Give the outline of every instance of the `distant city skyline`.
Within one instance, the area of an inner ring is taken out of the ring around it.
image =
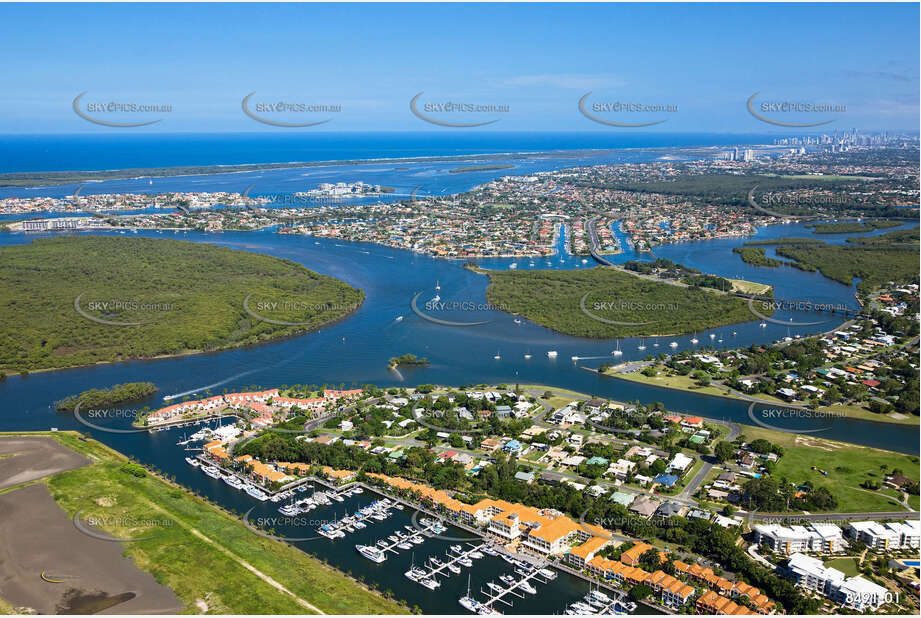
[[[503,4],[364,4],[0,5],[0,51],[3,55],[0,133],[82,133],[112,135],[129,133],[358,132],[589,132],[627,134],[632,132],[815,135],[849,131],[919,131],[919,6],[914,3],[873,4],[713,4],[695,5]],[[118,111],[122,104],[165,106],[143,111]],[[276,112],[278,102],[291,111]]]

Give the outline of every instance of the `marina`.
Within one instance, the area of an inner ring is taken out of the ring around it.
[[[446,560],[436,557],[426,559],[424,567],[418,567],[413,563],[410,569],[403,574],[408,578],[430,589],[440,586],[438,576],[451,576],[447,573],[457,574],[461,572],[460,567],[472,567],[474,559],[483,558],[484,554],[479,551],[484,545],[468,545],[466,552],[461,545],[456,544],[451,546],[446,554]]]
[[[443,533],[446,529],[441,522],[424,519],[419,521],[424,526],[420,529],[409,525],[405,526],[406,530],[397,530],[385,540],[378,540],[374,545],[356,545],[356,549],[362,556],[376,563],[384,562],[387,558],[387,552],[398,553],[397,548],[404,550],[412,549],[413,545],[421,544],[423,540],[421,535],[430,536]],[[337,531],[345,536],[340,527]]]

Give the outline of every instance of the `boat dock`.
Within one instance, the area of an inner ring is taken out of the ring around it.
[[[360,509],[352,516],[347,515],[335,522],[324,524],[316,531],[321,535],[331,539],[344,537],[346,533],[366,527],[371,519],[378,521],[383,521],[390,517],[393,504],[389,499],[384,498]]]
[[[432,558],[426,560],[425,567],[417,567],[408,573],[414,573],[414,577],[409,578],[421,584],[424,580],[429,579],[433,581],[437,581],[437,576],[444,574],[449,577],[451,576],[443,572],[450,569],[453,565],[459,573],[459,567],[466,566],[471,566],[474,559],[482,558],[483,556],[479,551],[483,545],[469,545],[467,550],[455,551],[459,546],[452,546],[451,550],[447,553],[447,560],[432,567]],[[450,573],[455,574],[454,569]]]
[[[421,535],[430,536],[434,534],[438,534],[446,530],[440,522],[427,520],[421,529],[410,526],[406,532],[398,530],[386,540],[383,539],[378,541],[373,545],[366,547],[374,551],[365,553],[359,550],[364,556],[376,562],[382,562],[386,559],[388,551],[398,555],[397,547],[401,545],[408,545],[400,549],[408,549],[423,542]],[[366,554],[370,553],[372,557]]]
[[[536,594],[536,589],[531,585],[531,581],[546,584],[552,579],[543,573],[549,562],[542,568],[527,568],[519,567],[516,571],[521,578],[510,577],[511,583],[506,583],[501,586],[492,582],[487,583],[487,591],[479,591],[488,599],[480,604],[495,613],[493,606],[496,603],[502,603],[512,607],[512,602],[505,598],[509,595],[524,599],[524,593]]]

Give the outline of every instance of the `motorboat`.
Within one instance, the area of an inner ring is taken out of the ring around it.
[[[499,585],[493,582],[488,582],[487,585],[490,589],[497,593],[502,593],[506,591]]]
[[[539,570],[539,574],[546,579],[550,580],[554,580],[557,576],[557,572],[551,569],[545,568]]]
[[[497,550],[490,545],[483,545],[481,549],[484,554],[492,556],[497,556],[498,554]]]
[[[188,464],[194,467],[198,467],[200,465],[198,460],[190,457],[186,457],[185,460]]]
[[[465,567],[471,567],[473,563],[472,562],[469,558],[465,557],[461,557],[457,559],[457,563]]]
[[[558,352],[555,350],[551,350],[547,352],[547,356],[550,358],[555,358],[558,356]]]
[[[383,551],[373,546],[360,545],[356,545],[356,550],[364,557],[376,563],[381,563],[386,560],[386,556]]]
[[[449,549],[457,553],[462,553],[463,549],[461,545],[457,544],[450,546],[450,548]]]
[[[418,536],[414,536],[409,539],[411,543],[417,545],[421,544],[425,541],[422,537]]]
[[[523,590],[527,593],[532,595],[537,593],[536,589],[530,582],[526,580],[522,580],[518,585],[519,588]]]
[[[425,577],[419,581],[419,583],[430,590],[434,590],[440,586],[440,583],[436,580],[429,577]]]
[[[459,567],[452,563],[451,563],[447,565],[448,570],[455,574],[457,574],[461,573],[461,569]]]
[[[252,497],[258,500],[263,501],[267,500],[268,496],[262,491],[258,488],[254,486],[250,485],[246,485],[242,487],[246,493]]]
[[[411,549],[412,545],[410,543],[406,542],[402,542],[397,545],[398,548],[405,550]]]

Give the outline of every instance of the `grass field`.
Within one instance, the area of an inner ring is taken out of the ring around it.
[[[903,454],[847,444],[818,438],[746,426],[742,426],[742,434],[748,439],[764,438],[785,448],[785,454],[781,457],[773,474],[775,478],[785,478],[794,483],[810,481],[816,486],[826,486],[838,500],[837,512],[863,512],[904,510],[897,500],[883,492],[863,489],[860,485],[864,480],[883,481],[887,470],[901,469],[903,475],[917,481],[919,477],[919,456]],[[827,477],[812,468],[813,466],[826,471]]]
[[[56,502],[71,516],[80,511],[82,519],[96,518],[100,527],[116,537],[148,538],[124,545],[126,555],[134,560],[140,569],[150,572],[161,583],[171,588],[192,613],[259,614],[292,614],[317,613],[311,607],[334,614],[407,613],[407,608],[395,601],[386,599],[343,574],[287,544],[255,535],[238,519],[180,488],[151,475],[140,478],[119,470],[127,458],[97,442],[80,440],[75,433],[46,433],[94,460],[93,465],[59,474],[46,481]],[[157,527],[128,528],[122,521],[161,522]],[[272,582],[286,588],[291,594],[279,590]],[[306,602],[301,604],[293,595]]]
[[[15,608],[8,603],[4,600],[0,598],[0,614],[7,615],[11,615],[16,613]]]
[[[771,290],[772,286],[768,284],[764,284],[740,279],[728,279],[732,284],[733,291],[738,291],[743,293],[756,294],[761,295]]]
[[[854,405],[836,405],[834,406],[819,406],[819,411],[835,413],[836,415],[841,414],[851,418],[857,418],[881,422],[893,423],[911,425],[919,425],[919,416],[908,415],[904,418],[899,418],[884,414],[875,413],[863,407]]]
[[[849,577],[857,576],[859,572],[857,566],[855,558],[850,557],[846,558],[835,558],[824,563],[824,566],[837,569]]]
[[[665,375],[666,368],[659,364],[656,368],[660,374],[652,378],[639,372],[631,373],[618,373],[609,370],[605,375],[635,382],[698,393],[719,396],[732,397],[731,393],[725,388],[716,386],[699,386],[691,376]]]

